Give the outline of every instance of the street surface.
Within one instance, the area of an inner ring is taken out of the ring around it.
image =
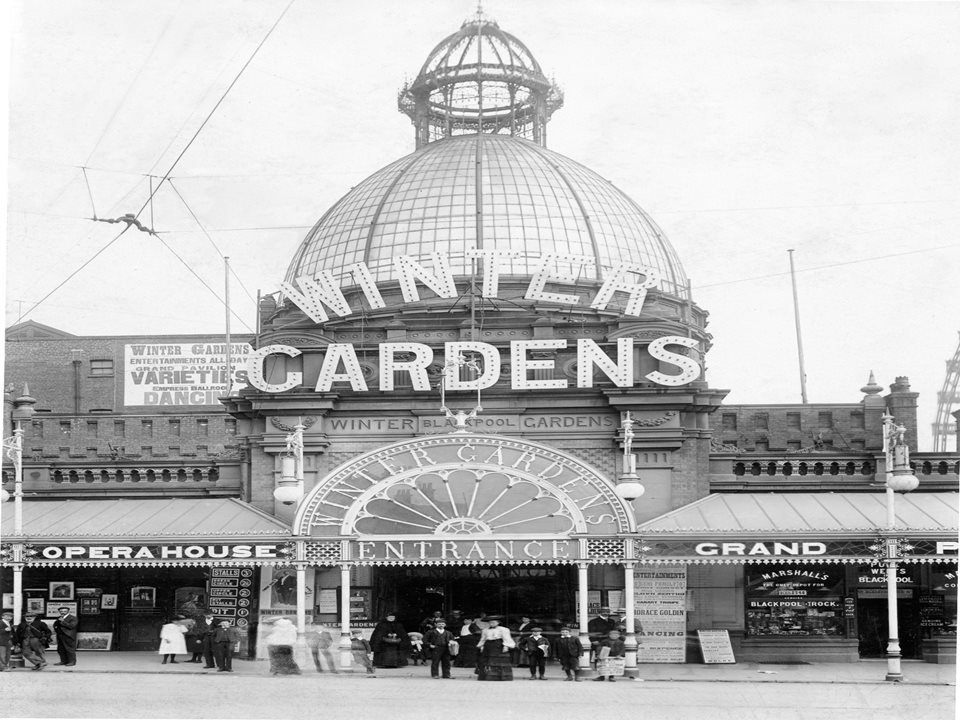
[[[956,685],[785,681],[776,682],[669,680],[567,683],[557,677],[545,682],[529,681],[519,673],[512,683],[478,682],[461,670],[461,676],[451,681],[417,677],[391,677],[384,670],[373,680],[360,675],[324,675],[278,676],[216,673],[200,674],[61,672],[19,670],[0,674],[0,718],[173,718],[232,719],[413,720],[495,718],[499,720],[565,720],[569,718],[601,718],[605,720],[778,720],[840,718],[847,720],[955,720]]]

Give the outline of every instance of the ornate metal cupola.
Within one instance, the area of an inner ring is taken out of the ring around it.
[[[431,142],[457,135],[483,133],[506,134],[531,140],[541,146],[546,147],[546,123],[563,102],[562,91],[544,75],[539,65],[525,45],[512,35],[501,30],[495,21],[487,19],[479,8],[475,17],[464,22],[460,29],[437,45],[428,57],[415,80],[400,91],[398,99],[399,109],[411,118],[415,128],[416,149]]]

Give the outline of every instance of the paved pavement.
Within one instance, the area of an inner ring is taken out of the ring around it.
[[[639,667],[639,680],[645,682],[725,682],[889,684],[885,679],[887,665],[885,660],[864,660],[853,663],[769,664],[745,663],[706,665],[702,664],[644,664]],[[177,663],[162,665],[160,655],[148,652],[80,652],[76,667],[64,667],[53,665],[57,658],[55,652],[48,654],[49,665],[41,673],[151,673],[169,675],[196,675],[217,674],[217,670],[205,670],[202,665],[181,661]],[[902,661],[903,682],[915,685],[956,685],[958,665],[934,664],[917,661]],[[420,665],[394,669],[378,669],[378,678],[429,678],[429,667]],[[265,676],[269,674],[267,662],[234,659],[235,676]],[[548,678],[561,682],[563,674],[557,664],[550,664],[547,671]],[[302,656],[297,659],[305,674],[316,675],[311,662]],[[454,668],[453,674],[462,679],[472,679],[470,669]],[[527,669],[516,667],[513,675],[518,681],[526,678]],[[358,667],[357,672],[350,674],[340,673],[339,678],[364,678]],[[15,673],[30,672],[30,669],[17,669]],[[621,680],[628,683],[637,681]]]
[[[548,665],[548,682],[524,680],[526,669],[515,671],[516,682],[476,682],[469,669],[454,668],[454,681],[430,680],[427,666],[378,671],[374,680],[362,673],[318,674],[299,657],[300,666],[308,669],[298,676],[270,676],[267,662],[236,660],[234,673],[206,671],[194,663],[162,664],[154,653],[81,652],[78,665],[69,669],[52,665],[40,672],[20,669],[0,675],[0,718],[122,718],[126,720],[180,720],[191,718],[242,720],[289,720],[293,718],[322,718],[326,720],[446,720],[566,720],[601,717],[608,720],[817,720],[835,716],[847,720],[956,720],[956,666],[904,662],[905,683],[884,682],[886,664],[880,660],[843,664],[782,665],[649,665],[641,667],[641,681],[563,683],[557,665]]]

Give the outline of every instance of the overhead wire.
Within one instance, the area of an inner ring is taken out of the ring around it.
[[[200,125],[170,166],[156,187],[152,187],[148,198],[134,216],[137,220],[145,209],[152,204],[155,194],[170,176],[177,165],[194,142],[255,57],[289,10],[295,0],[290,1],[270,28]],[[114,243],[130,228],[129,224],[122,231],[56,286],[22,315],[25,316],[29,314],[82,270]],[[197,279],[223,303],[224,301],[161,237],[157,239],[180,260]],[[243,324],[250,328],[242,319],[237,317]]]
[[[221,258],[221,260],[226,258],[197,216],[178,189],[173,184],[172,179],[168,179],[168,183],[203,233]],[[257,302],[241,279],[235,272],[231,266],[228,267],[229,272],[238,282],[251,301]]]

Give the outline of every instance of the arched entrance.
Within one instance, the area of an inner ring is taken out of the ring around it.
[[[344,642],[356,612],[351,607],[351,572],[369,567],[370,614],[374,615],[396,609],[408,624],[418,622],[435,608],[446,613],[459,609],[466,615],[484,612],[517,616],[537,611],[545,620],[574,622],[581,627],[581,640],[586,644],[587,604],[576,599],[587,597],[588,542],[615,541],[635,529],[632,511],[614,491],[614,484],[595,468],[568,453],[513,437],[460,432],[399,442],[359,456],[331,472],[301,502],[294,521],[294,533],[310,546],[332,549],[334,540],[339,546],[341,635]]]

